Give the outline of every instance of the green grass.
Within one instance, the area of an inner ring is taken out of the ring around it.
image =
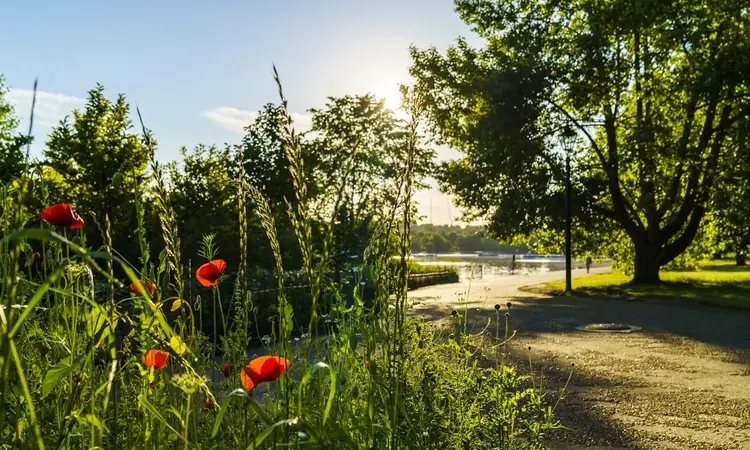
[[[724,260],[703,262],[697,270],[682,270],[662,271],[660,275],[662,281],[661,285],[644,286],[630,284],[631,277],[620,272],[593,275],[573,280],[573,295],[626,297],[643,298],[675,298],[691,300],[701,303],[741,309],[750,309],[750,266],[736,266],[734,261]],[[562,295],[564,291],[564,281],[555,281],[538,285],[523,287],[525,291],[550,295]]]
[[[455,265],[448,264],[442,265],[424,264],[420,264],[413,261],[409,261],[409,272],[416,275],[419,274],[427,274],[443,272],[450,272],[454,273],[458,276],[458,270]]]

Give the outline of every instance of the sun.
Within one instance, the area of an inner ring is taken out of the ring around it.
[[[371,91],[377,99],[385,99],[385,105],[386,107],[395,111],[399,109],[401,105],[401,97],[399,88],[400,82],[393,80],[387,80],[374,87]]]

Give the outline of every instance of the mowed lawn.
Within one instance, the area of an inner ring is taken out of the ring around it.
[[[637,298],[677,298],[693,300],[702,303],[745,309],[750,309],[750,266],[736,266],[734,260],[718,260],[703,262],[697,270],[682,270],[662,271],[660,275],[662,281],[661,285],[641,286],[630,284],[631,277],[623,273],[614,271],[607,274],[599,274],[573,279],[573,295],[630,297]],[[564,281],[555,281],[538,285],[525,287],[521,290],[551,295],[562,295],[564,291]]]

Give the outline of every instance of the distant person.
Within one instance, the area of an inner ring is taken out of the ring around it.
[[[517,268],[516,261],[515,263],[516,258],[515,254],[512,255],[511,268],[511,274],[514,274]]]
[[[586,265],[586,269],[587,273],[590,273],[590,269],[593,262],[592,258],[591,256],[587,256],[585,263]]]

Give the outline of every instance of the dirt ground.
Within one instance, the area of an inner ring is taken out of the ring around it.
[[[465,307],[476,332],[486,326],[488,317],[495,317],[494,304],[512,301],[511,328],[519,332],[510,347],[520,368],[528,371],[528,349],[530,345],[534,374],[543,371],[550,395],[557,395],[574,362],[573,376],[568,392],[558,408],[557,417],[569,429],[556,432],[551,438],[553,448],[562,449],[750,449],[750,312],[699,305],[679,300],[620,300],[599,298],[545,297],[518,291],[519,287],[565,277],[562,271],[505,277],[424,288],[409,293],[416,313],[432,319],[445,319],[452,308]],[[583,332],[575,330],[576,326],[601,322],[614,322],[640,326],[642,331],[625,334]],[[575,270],[574,277],[585,276],[585,271]],[[597,268],[592,272],[605,272],[607,268]]]

